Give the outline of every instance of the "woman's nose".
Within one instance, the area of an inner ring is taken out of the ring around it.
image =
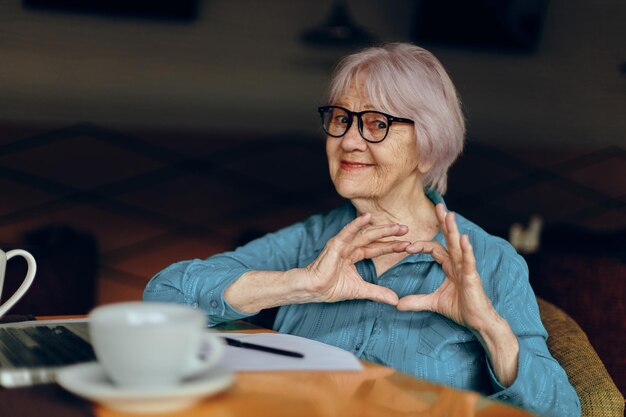
[[[348,130],[345,134],[341,139],[341,144],[342,148],[346,151],[355,150],[365,150],[367,146],[366,141],[362,137],[359,131],[358,126],[358,121],[355,115],[355,119]]]

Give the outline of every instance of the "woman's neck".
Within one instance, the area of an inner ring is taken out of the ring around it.
[[[372,225],[379,225],[397,223],[406,225],[410,228],[406,236],[399,238],[413,241],[418,240],[431,240],[437,233],[439,228],[435,212],[434,205],[420,187],[408,195],[403,195],[389,196],[384,199],[355,199],[351,200],[357,211],[357,215],[366,212],[370,213],[372,217]]]

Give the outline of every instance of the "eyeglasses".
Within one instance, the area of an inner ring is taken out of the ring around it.
[[[374,143],[383,141],[386,137],[390,127],[393,122],[409,123],[414,124],[412,120],[393,116],[377,111],[371,111],[353,112],[342,107],[336,106],[325,106],[317,108],[321,117],[323,129],[327,135],[334,137],[340,137],[344,136],[351,126],[356,115],[358,123],[358,129],[363,139],[369,142]]]

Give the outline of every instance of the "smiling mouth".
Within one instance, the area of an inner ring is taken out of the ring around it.
[[[342,160],[341,163],[341,169],[348,171],[353,171],[361,169],[368,168],[374,166],[374,164],[369,164],[357,162]]]

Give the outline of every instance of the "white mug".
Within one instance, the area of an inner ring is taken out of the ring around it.
[[[33,282],[36,272],[36,262],[33,256],[25,250],[18,249],[7,252],[0,250],[0,295],[1,297],[4,281],[7,261],[16,256],[21,256],[26,260],[28,268],[26,275],[22,283],[12,296],[7,299],[4,303],[0,305],[0,317],[2,317],[10,308],[14,306],[27,291]]]
[[[170,303],[154,302],[126,302],[106,305],[94,309],[89,315],[89,326],[90,338],[97,358],[106,373],[115,384],[128,388],[141,389],[162,388],[179,384],[186,378],[196,376],[213,368],[224,353],[224,343],[207,328],[207,317],[203,312],[187,306]]]

